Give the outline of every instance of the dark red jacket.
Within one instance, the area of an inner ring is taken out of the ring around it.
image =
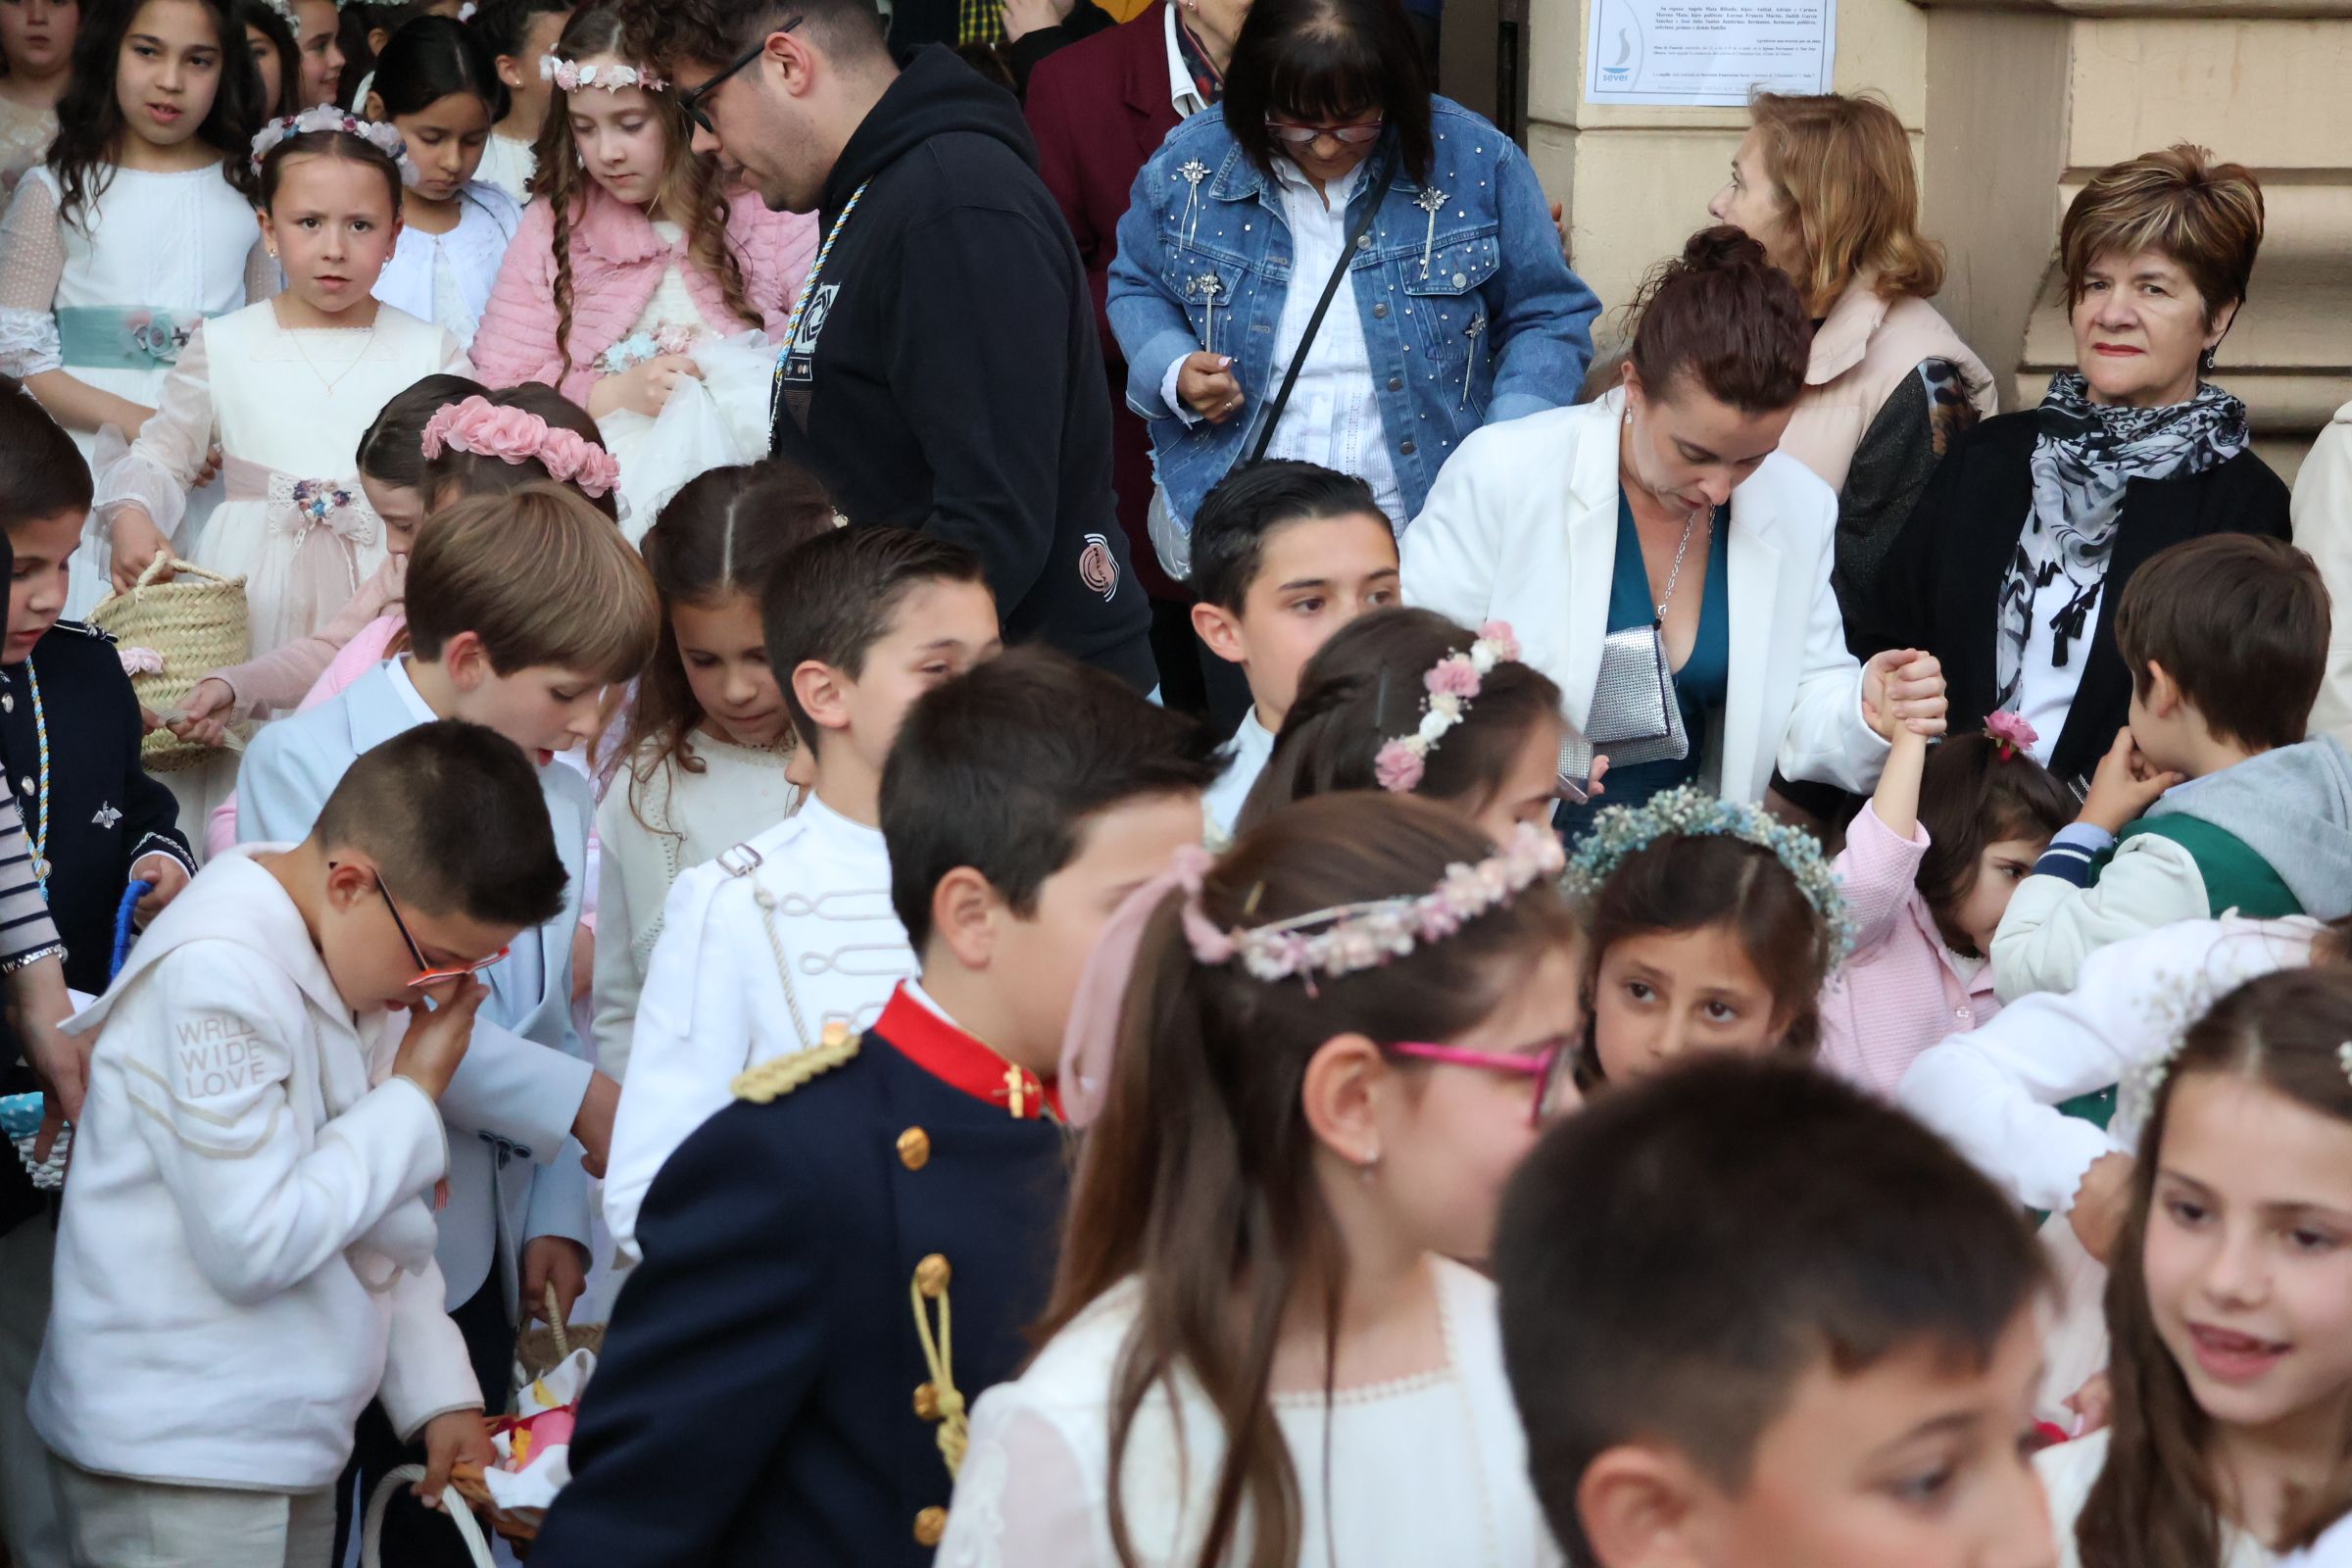
[[[1140,580],[1153,598],[1183,597],[1183,591],[1160,571],[1145,525],[1152,492],[1151,444],[1146,425],[1124,403],[1127,368],[1104,313],[1107,271],[1116,250],[1116,225],[1128,208],[1132,186],[1144,164],[1179,121],[1171,100],[1163,0],[1133,20],[1059,50],[1037,65],[1029,82],[1025,111],[1039,149],[1041,175],[1064,213],[1087,270],[1107,373],[1105,393],[1113,408],[1113,482],[1119,515]]]

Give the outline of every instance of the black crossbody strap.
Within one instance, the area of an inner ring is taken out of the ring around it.
[[[1310,347],[1354,258],[1385,198],[1393,178],[1393,172],[1374,193],[1348,235],[1339,262],[1331,273],[1272,402],[1268,407],[1260,432],[1248,461],[1252,464],[1263,459]]]

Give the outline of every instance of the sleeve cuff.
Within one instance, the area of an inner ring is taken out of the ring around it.
[[[2115,845],[2115,837],[2094,824],[2077,822],[2060,829],[2034,867],[2034,875],[2052,875],[2078,888],[2090,886],[2095,860]]]
[[[1175,416],[1189,426],[1200,424],[1201,416],[1184,404],[1176,391],[1185,361],[1183,356],[1171,361],[1161,378],[1158,390],[1161,402]]]

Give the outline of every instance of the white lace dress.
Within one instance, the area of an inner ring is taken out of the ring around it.
[[[1296,1470],[1302,1516],[1299,1568],[1339,1563],[1350,1568],[1548,1568],[1563,1559],[1541,1516],[1527,1476],[1525,1441],[1504,1376],[1492,1284],[1458,1263],[1437,1262],[1437,1282],[1450,1358],[1445,1371],[1339,1393],[1327,1407],[1321,1395],[1278,1395],[1275,1411]],[[1107,1506],[1109,1395],[1113,1373],[1137,1310],[1139,1286],[1131,1280],[1113,1289],[1054,1339],[1020,1379],[986,1392],[975,1406],[970,1446],[956,1484],[936,1568],[1115,1568]],[[1139,1563],[1150,1568],[1188,1568],[1197,1558],[1223,1451],[1221,1429],[1204,1394],[1187,1379],[1176,1403],[1155,1391],[1132,1427],[1122,1477],[1126,1522]]]
[[[59,126],[53,107],[29,108],[0,95],[0,195],[12,195],[25,173],[43,161]]]
[[[674,258],[628,334],[598,359],[600,374],[619,373],[659,354],[690,352],[702,372],[701,380],[681,383],[656,417],[624,410],[612,410],[597,421],[606,445],[619,463],[624,530],[633,543],[641,540],[667,500],[688,481],[712,467],[751,463],[766,456],[770,435],[766,402],[775,354],[762,333],[739,323],[723,325],[706,319],[687,287],[680,263]],[[680,225],[662,220],[652,226],[674,255],[684,233]]]
[[[412,224],[402,227],[394,254],[379,276],[372,293],[378,301],[449,329],[463,347],[469,349],[507,249],[520,220],[520,209],[503,189],[477,179],[462,190],[459,224],[447,233],[431,234]]]
[[[357,443],[387,401],[423,376],[439,372],[470,373],[470,363],[448,330],[380,305],[373,327],[288,330],[267,301],[199,324],[162,391],[159,406],[135,444],[97,474],[94,512],[106,525],[122,505],[139,504],[181,556],[218,572],[245,575],[251,658],[259,658],[316,630],[335,613],[387,558],[384,529],[362,492],[356,469]],[[225,496],[192,549],[180,539],[187,482],[215,443],[220,448]],[[233,783],[235,755],[224,752],[221,763],[170,775],[185,820],[202,821]]]
[[[103,193],[70,223],[60,218],[60,187],[48,168],[34,168],[23,177],[0,229],[0,370],[21,377],[60,368],[87,385],[154,409],[178,353],[199,321],[277,292],[278,271],[260,238],[253,211],[216,167],[181,172],[153,172],[115,168]],[[110,563],[92,531],[74,565],[66,614],[79,617],[105,594]],[[187,511],[191,543],[221,494],[216,483],[194,497]],[[96,451],[96,431],[73,432],[86,460]]]

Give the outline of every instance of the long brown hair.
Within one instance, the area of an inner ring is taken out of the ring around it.
[[[729,209],[724,177],[715,161],[691,151],[692,124],[672,90],[646,93],[667,146],[663,173],[651,209],[655,216],[669,215],[686,228],[690,261],[717,277],[727,309],[747,324],[758,325],[762,318],[748,298],[740,263],[726,232]],[[574,299],[570,242],[572,225],[581,220],[594,183],[578,156],[568,118],[568,93],[556,84],[535,148],[536,168],[529,185],[530,196],[549,202],[553,217],[554,299],[558,314],[557,336],[564,375],[573,368],[570,344]],[[622,15],[616,0],[594,0],[573,14],[559,38],[555,54],[574,63],[601,54],[627,55]]]
[[[1919,231],[1919,188],[1908,135],[1893,110],[1876,94],[1787,95],[1760,91],[1750,101],[1751,119],[1762,139],[1766,171],[1784,198],[1784,213],[1796,238],[1801,259],[1794,280],[1812,317],[1825,317],[1859,273],[1874,273],[1875,292],[1884,300],[1933,297],[1942,286],[1944,268],[1941,250]]]
[[[2115,1250],[2104,1302],[2111,1339],[2112,1435],[2106,1463],[2075,1526],[2083,1568],[2216,1568],[2221,1560],[2224,1499],[2207,1453],[2214,1423],[2197,1401],[2155,1327],[2144,1268],[2144,1246],[2170,1105],[2181,1080],[2200,1073],[2244,1078],[2322,1115],[2352,1124],[2352,1083],[2339,1053],[2352,1034],[2352,976],[2332,965],[2281,970],[2250,981],[2223,998],[2185,1036],[2151,1108],[2133,1171],[2131,1208]],[[2313,1494],[2292,1497],[2284,1549],[2306,1544],[2352,1505],[2352,1432],[2345,1432],[2328,1481]]]
[[[716,468],[698,476],[676,492],[640,544],[662,607],[657,651],[637,685],[626,728],[614,749],[612,762],[627,764],[631,811],[648,831],[666,831],[646,817],[643,791],[666,766],[697,774],[707,766],[694,751],[693,732],[708,717],[686,675],[670,612],[680,604],[707,608],[734,594],[748,594],[756,605],[777,563],[796,546],[830,530],[837,522],[831,502],[815,476],[790,461],[770,459],[757,464]]]
[[[1389,965],[1304,984],[1254,980],[1237,962],[1210,967],[1194,960],[1175,894],[1150,917],[1126,997],[1103,1114],[1084,1144],[1058,1277],[1042,1332],[1051,1335],[1130,1275],[1141,1278],[1139,1309],[1113,1377],[1109,1430],[1110,1532],[1122,1566],[1133,1568],[1139,1556],[1120,1498],[1126,1449],[1146,1398],[1189,1376],[1216,1409],[1226,1446],[1197,1564],[1288,1568],[1297,1561],[1301,1522],[1298,1480],[1268,1396],[1280,1329],[1296,1295],[1311,1290],[1320,1298],[1328,1380],[1348,1261],[1314,1174],[1315,1139],[1300,1109],[1307,1063],[1327,1039],[1356,1031],[1382,1042],[1448,1040],[1482,1021],[1545,954],[1573,940],[1573,916],[1549,885],[1541,884]],[[1348,792],[1296,803],[1250,833],[1205,876],[1200,910],[1219,928],[1253,926],[1358,902],[1427,893],[1455,865],[1485,860],[1494,847],[1453,810],[1411,797]]]

